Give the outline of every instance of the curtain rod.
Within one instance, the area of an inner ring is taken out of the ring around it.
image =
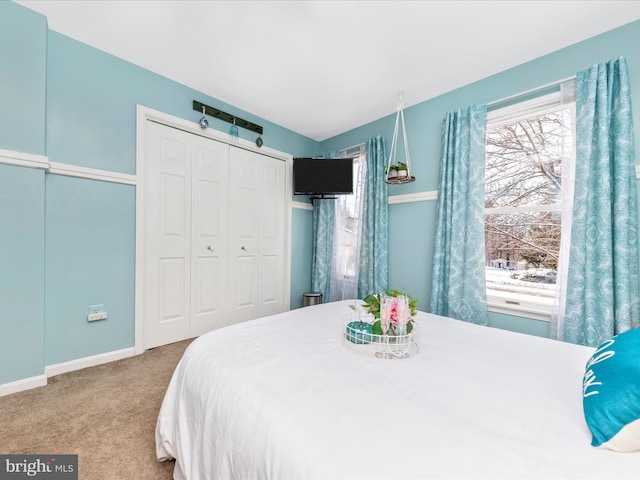
[[[574,80],[576,77],[576,75],[572,75],[572,76],[561,79],[532,89],[509,96],[490,102],[486,104],[488,108],[514,99],[523,96],[539,91],[547,89],[551,87],[558,86],[569,80]]]

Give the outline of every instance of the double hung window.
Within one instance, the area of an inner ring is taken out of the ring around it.
[[[567,205],[567,196],[563,184],[573,166],[575,137],[575,81],[568,81],[551,91],[495,108],[490,108],[487,118],[485,188],[485,239],[487,299],[489,310],[546,320],[550,317],[556,293],[562,235],[568,231],[563,222],[570,222],[570,216],[562,214]]]

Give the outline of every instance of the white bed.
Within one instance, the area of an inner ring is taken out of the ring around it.
[[[157,459],[175,458],[175,479],[254,478],[292,479],[377,478],[640,478],[640,452],[618,453],[590,446],[591,436],[582,413],[582,379],[586,363],[594,349],[476,325],[419,312],[415,320],[419,325],[419,352],[410,358],[387,360],[357,352],[343,343],[339,330],[353,300],[309,307],[220,329],[203,335],[190,345],[176,369],[162,405],[156,429]]]

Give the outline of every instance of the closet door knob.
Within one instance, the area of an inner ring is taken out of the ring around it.
[[[214,250],[213,246],[210,245],[206,247],[207,249],[208,250],[212,252],[214,251]]]
[[[246,251],[248,250],[246,246],[241,246],[241,250]]]

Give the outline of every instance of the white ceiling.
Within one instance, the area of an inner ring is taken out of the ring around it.
[[[399,91],[403,92],[405,106],[409,106],[614,28],[640,19],[640,1],[520,0],[331,1],[115,0],[16,0],[20,4],[46,15],[51,29],[122,58],[289,129],[319,141],[395,112]]]

